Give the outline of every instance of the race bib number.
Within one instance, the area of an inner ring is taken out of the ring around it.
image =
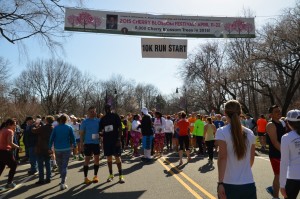
[[[92,139],[95,140],[99,139],[99,134],[92,134]]]
[[[109,132],[113,131],[113,125],[107,125],[109,126],[105,126],[104,130],[106,131],[104,132]]]

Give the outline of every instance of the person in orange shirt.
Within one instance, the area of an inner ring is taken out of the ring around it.
[[[183,148],[185,145],[186,154],[188,159],[187,161],[188,163],[191,159],[190,157],[189,140],[190,127],[190,123],[186,118],[186,114],[185,112],[181,112],[181,118],[177,123],[178,130],[179,134],[178,138],[179,142],[180,149],[179,150],[179,156],[180,160],[179,165],[181,165],[183,164],[182,160],[183,152],[184,148]]]
[[[266,147],[266,126],[268,122],[267,121],[265,118],[266,117],[262,114],[258,120],[257,121],[257,130],[259,139],[261,146],[261,151],[265,151]]]
[[[190,140],[190,144],[192,148],[193,151],[193,148],[196,148],[196,138],[192,136],[192,134],[194,127],[194,123],[195,123],[197,119],[196,117],[196,113],[194,111],[191,116],[191,117],[188,118],[188,120],[190,124],[190,132],[189,136]]]

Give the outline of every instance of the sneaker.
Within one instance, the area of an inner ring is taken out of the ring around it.
[[[10,189],[12,189],[16,187],[16,184],[12,182],[13,183],[6,184],[5,188]]]
[[[81,156],[79,156],[78,159],[78,161],[83,161],[85,159]]]
[[[65,184],[61,184],[60,186],[60,190],[63,190],[68,188],[69,187]]]
[[[273,192],[274,194],[273,189],[273,188],[274,187],[270,186],[266,188],[266,190],[273,198]]]
[[[87,178],[84,179],[84,184],[88,184],[87,185],[92,183],[92,181]]]
[[[43,182],[48,183],[52,182],[51,181],[51,179],[47,179]]]
[[[99,181],[98,177],[96,176],[94,176],[93,179],[93,183],[98,183]]]
[[[119,183],[122,183],[120,184],[125,183],[124,176],[122,174],[119,178]]]
[[[37,185],[41,185],[45,183],[44,181],[40,181],[40,180],[35,183]]]
[[[108,179],[107,177],[107,182],[111,182],[113,180],[114,176],[112,173],[111,175],[109,175]]]

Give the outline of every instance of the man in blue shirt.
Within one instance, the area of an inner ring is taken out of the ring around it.
[[[99,168],[100,143],[99,138],[99,122],[100,120],[96,117],[97,113],[96,112],[96,108],[92,106],[88,110],[88,118],[85,119],[82,123],[80,127],[80,141],[81,147],[84,151],[85,158],[83,170],[84,170],[84,182],[85,184],[96,183],[99,181],[97,175]],[[88,172],[89,164],[92,154],[94,155],[94,177],[92,181],[88,179]]]

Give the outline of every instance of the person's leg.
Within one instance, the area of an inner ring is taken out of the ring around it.
[[[57,164],[59,173],[61,174],[62,162],[62,153],[59,151],[55,151],[56,162]]]
[[[39,175],[39,182],[43,182],[44,180],[44,159],[42,155],[38,155],[37,158],[38,167]]]
[[[0,161],[0,176],[1,176],[4,170],[7,163],[7,154],[8,156],[7,151],[0,151],[0,158],[1,156]]]
[[[48,184],[51,180],[51,170],[50,157],[49,156],[45,156],[44,158],[46,171],[46,181]]]
[[[178,137],[179,145],[179,160],[180,160],[179,164],[180,164],[184,163],[182,162],[183,152],[184,137],[184,136],[180,136]]]
[[[288,197],[288,199],[296,199],[299,193],[300,187],[300,180],[297,180],[287,179],[285,189],[286,189],[286,193]]]
[[[99,144],[94,144],[93,146],[94,162],[94,175],[93,182],[96,183],[99,181],[97,176],[98,174],[99,167],[100,155],[100,148]]]
[[[274,174],[273,185],[272,183],[273,191],[273,197],[275,198],[279,198],[279,180],[280,164],[280,159],[276,158],[271,158],[270,160]]]
[[[30,170],[30,174],[32,174],[36,172],[37,172],[37,161],[35,151],[35,147],[29,147],[29,159],[31,167]]]
[[[62,154],[62,159],[61,168],[62,166],[61,173],[61,184],[65,184],[67,173],[67,169],[70,156],[71,152],[70,150],[66,150],[68,151],[63,151]]]
[[[191,160],[190,153],[189,140],[188,136],[185,136],[184,138],[185,150],[186,148],[187,161],[190,161]]]
[[[7,162],[7,166],[10,168],[8,176],[7,184],[8,184],[12,183],[15,173],[16,173],[17,163],[13,155],[13,153],[9,152],[8,151]]]
[[[115,155],[116,163],[118,168],[119,176],[119,183],[124,183],[125,181],[124,180],[122,168],[122,163],[121,158],[118,154],[116,157]]]

